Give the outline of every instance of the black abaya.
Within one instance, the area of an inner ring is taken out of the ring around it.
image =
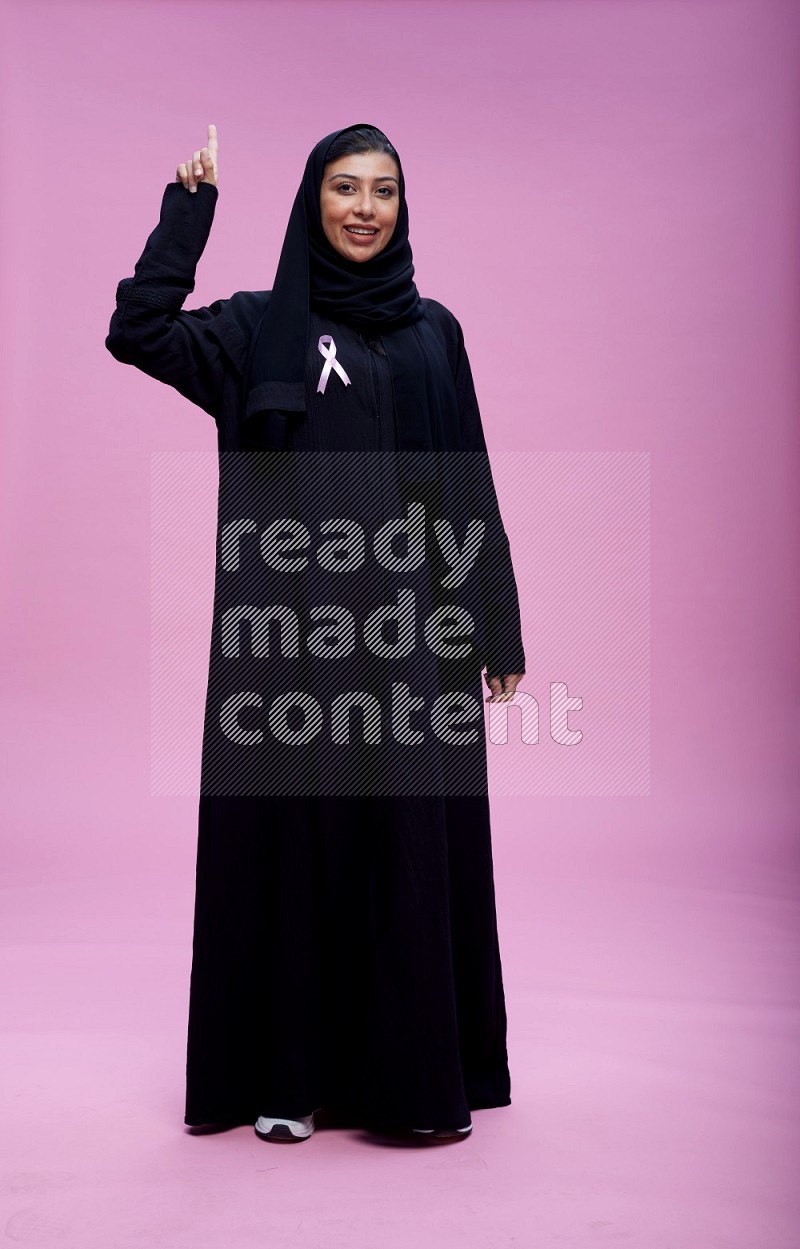
[[[466,1125],[470,1110],[510,1104],[505,1002],[497,930],[488,795],[483,777],[472,794],[430,796],[228,795],[203,792],[200,799],[186,1075],[185,1124],[253,1122],[260,1114],[300,1117],[322,1106],[341,1108],[369,1121],[421,1127]],[[247,339],[239,324],[222,318],[227,300],[193,312],[181,311],[213,218],[212,188],[201,185],[195,195],[174,184],[165,193],[160,226],[150,237],[135,278],[121,284],[107,345],[114,355],[169,383],[215,416],[222,451],[241,405],[240,376]],[[391,451],[398,443],[388,363],[376,338],[369,343],[349,327],[313,313],[306,366],[315,379],[319,376],[318,334],[331,333],[353,384],[345,389],[331,376],[325,422],[308,412],[292,424],[292,450]],[[510,621],[507,671],[524,671],[518,616]],[[473,690],[480,701],[486,693],[476,668]],[[258,293],[241,293],[239,307],[255,304]]]
[[[369,1119],[425,1126],[465,1126],[471,1109],[510,1103],[505,1039],[506,1021],[495,913],[488,802],[485,796],[279,797],[202,797],[188,1048],[186,1123],[265,1115],[300,1117],[323,1105],[337,1105]],[[308,368],[316,379],[321,363],[316,347],[319,334],[332,333],[352,383],[347,389],[331,378],[326,422],[312,429],[310,412],[296,428],[292,450],[392,451],[397,443],[387,358],[347,327],[313,315]]]

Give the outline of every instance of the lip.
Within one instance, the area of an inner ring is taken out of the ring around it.
[[[346,226],[342,228],[348,234],[348,238],[355,241],[358,244],[365,245],[371,243],[377,236],[379,232],[377,228],[374,228],[375,232],[370,234],[356,234],[351,232],[351,229]],[[357,228],[361,227],[353,227]]]

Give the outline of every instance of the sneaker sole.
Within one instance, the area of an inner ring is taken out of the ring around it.
[[[296,1135],[287,1124],[276,1124],[267,1132],[263,1132],[256,1128],[254,1129],[256,1134],[260,1139],[270,1141],[275,1141],[283,1143],[297,1143],[308,1139],[313,1134],[313,1130],[306,1133]]]
[[[471,1124],[464,1128],[451,1129],[447,1128],[439,1129],[412,1129],[413,1135],[429,1139],[465,1138],[471,1134],[473,1125]]]

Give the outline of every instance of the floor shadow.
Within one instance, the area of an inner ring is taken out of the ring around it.
[[[315,1112],[315,1133],[330,1130],[350,1131],[359,1142],[380,1148],[413,1149],[428,1148],[452,1144],[471,1139],[472,1135],[442,1138],[412,1135],[410,1128],[390,1124],[366,1121],[356,1112],[345,1107],[326,1106]],[[243,1126],[254,1127],[249,1121],[237,1121],[184,1126],[186,1134],[194,1136],[212,1135],[234,1130]]]

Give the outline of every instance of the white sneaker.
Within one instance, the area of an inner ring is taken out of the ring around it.
[[[263,1139],[274,1141],[295,1141],[307,1139],[314,1131],[314,1112],[310,1115],[299,1119],[279,1118],[260,1115],[254,1126],[256,1134]]]

